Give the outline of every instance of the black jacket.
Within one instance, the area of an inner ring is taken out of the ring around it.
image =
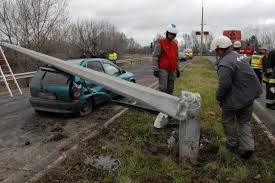
[[[260,96],[262,92],[261,84],[259,82],[256,75],[250,66],[246,58],[237,53],[232,51],[227,51],[225,56],[220,59],[217,64],[218,74],[219,79],[218,86],[216,93],[216,99],[220,102],[223,109],[226,110],[237,110],[242,108],[252,103],[253,103],[254,99]]]

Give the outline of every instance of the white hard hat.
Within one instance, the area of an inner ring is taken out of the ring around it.
[[[241,42],[240,41],[236,41],[233,43],[233,47],[236,48],[241,48]]]
[[[267,47],[263,46],[259,48],[262,50],[267,50]]]
[[[177,34],[178,32],[178,31],[175,24],[169,24],[166,29],[166,31],[173,34]]]
[[[212,41],[212,42],[210,47],[212,51],[217,49],[218,48],[227,48],[231,46],[232,44],[231,40],[227,37],[225,36],[220,36],[216,38]]]

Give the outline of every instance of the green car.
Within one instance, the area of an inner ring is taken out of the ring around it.
[[[42,66],[37,72],[32,79],[30,85],[30,91],[31,95],[30,102],[33,108],[37,111],[43,111],[61,113],[77,113],[81,116],[85,116],[93,111],[94,107],[104,102],[110,101],[114,97],[118,95],[109,90],[97,85],[93,84],[91,81],[82,79],[78,76],[69,74],[62,71],[52,66],[46,65],[48,66]],[[90,58],[88,59],[80,59],[68,60],[69,63],[79,65],[85,67],[125,80],[132,82],[135,82],[135,78],[133,74],[122,69],[115,64],[106,59],[96,58]]]

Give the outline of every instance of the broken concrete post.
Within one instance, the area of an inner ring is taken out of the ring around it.
[[[185,101],[188,106],[186,115],[186,119],[180,120],[179,129],[179,155],[180,161],[187,162],[195,163],[197,160],[199,150],[200,128],[200,120],[201,102],[201,98],[199,94],[197,93],[193,93],[182,91],[182,95],[181,97],[182,101]]]
[[[94,70],[66,62],[63,60],[34,51],[4,42],[0,42],[0,45],[11,49],[19,52],[23,54],[39,60],[45,63],[52,65],[61,70],[70,74],[79,76],[83,79],[90,80],[94,84],[99,85],[105,88],[125,97],[130,98],[145,105],[164,113],[176,119],[181,120],[185,114],[181,114],[185,106],[181,105],[185,103],[181,99],[181,98],[164,93],[141,85],[123,80]]]

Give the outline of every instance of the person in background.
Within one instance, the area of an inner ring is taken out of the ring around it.
[[[255,50],[254,53],[251,58],[250,64],[252,68],[257,76],[260,83],[262,83],[262,79],[263,67],[263,61],[264,55],[260,54],[262,53],[257,53]]]
[[[118,57],[117,53],[113,50],[111,50],[109,54],[108,59],[114,63],[116,63]]]
[[[214,39],[211,44],[211,50],[214,50],[219,58],[217,63],[218,85],[216,92],[216,98],[222,109],[222,122],[226,138],[221,139],[221,144],[225,145],[227,149],[245,159],[250,158],[253,153],[255,148],[253,136],[251,130],[251,126],[250,122],[253,110],[253,106],[254,100],[260,96],[262,92],[262,89],[257,77],[247,61],[236,52],[231,50],[232,41],[227,37],[221,36]],[[238,127],[235,125],[237,121]]]
[[[174,87],[174,83],[176,78],[180,77],[179,65],[178,52],[178,45],[175,39],[176,36],[178,31],[175,24],[169,24],[166,29],[165,36],[165,38],[162,38],[156,43],[155,48],[153,54],[152,63],[153,61],[153,75],[158,78],[159,78],[159,90],[161,91],[172,95],[173,93]]]
[[[238,53],[240,53],[240,50],[241,46],[242,46],[240,41],[235,41],[233,44],[233,50],[237,52]]]
[[[269,54],[267,59],[265,63],[264,61],[264,75],[263,82],[266,83],[266,107],[270,109],[275,110],[275,50],[271,50]]]
[[[87,58],[86,52],[83,52],[81,56],[79,57],[82,58]]]

